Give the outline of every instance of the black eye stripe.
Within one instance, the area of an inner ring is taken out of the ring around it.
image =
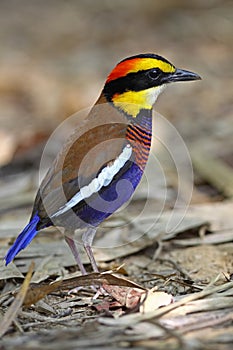
[[[143,70],[139,71],[130,73],[123,77],[118,78],[109,82],[105,84],[103,92],[106,98],[111,101],[113,94],[121,94],[127,91],[139,91],[147,89],[154,86],[160,86],[163,82],[163,77],[168,74],[158,68],[153,69]],[[150,74],[153,70],[158,72],[155,78],[150,77],[149,73]]]

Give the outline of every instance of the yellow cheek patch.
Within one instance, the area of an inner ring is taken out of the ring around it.
[[[172,65],[159,59],[153,58],[132,58],[134,59],[127,60],[119,63],[113,70],[108,77],[107,82],[109,82],[118,78],[123,77],[130,73],[135,73],[142,70],[146,70],[156,68],[158,68],[165,73],[170,73],[175,72],[176,68]]]
[[[156,93],[153,91],[157,88],[153,88],[149,89],[140,91],[128,91],[121,94],[115,94],[112,99],[114,106],[120,109],[129,115],[133,117],[137,116],[141,109],[152,109],[154,103],[156,98]],[[151,98],[153,94],[154,98]]]

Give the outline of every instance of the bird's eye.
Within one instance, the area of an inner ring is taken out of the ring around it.
[[[148,76],[152,79],[154,80],[159,78],[160,74],[161,71],[158,69],[152,69],[154,70],[150,70],[148,73]]]

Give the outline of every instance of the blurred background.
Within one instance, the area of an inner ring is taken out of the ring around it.
[[[232,196],[231,180],[233,161],[233,125],[232,110],[233,72],[232,68],[233,46],[233,5],[232,1],[222,0],[193,1],[177,0],[158,1],[150,0],[98,0],[52,0],[48,1],[12,0],[2,0],[0,4],[0,41],[1,45],[0,64],[0,158],[3,207],[7,208],[10,195],[30,191],[34,192],[37,184],[25,180],[28,170],[37,171],[42,148],[51,133],[61,121],[82,108],[91,106],[97,98],[108,73],[118,61],[130,55],[148,52],[157,53],[165,57],[177,66],[197,72],[203,78],[201,82],[180,84],[168,88],[158,101],[156,110],[170,120],[184,138],[192,157],[195,173],[194,202],[225,199]],[[24,174],[12,187],[12,181],[7,187],[7,182],[19,172]],[[219,182],[220,178],[227,173],[227,179]],[[32,195],[24,197],[31,203]],[[215,166],[219,171],[213,180],[212,175],[216,174]]]

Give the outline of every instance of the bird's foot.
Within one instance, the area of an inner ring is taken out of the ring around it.
[[[100,286],[96,291],[96,292],[92,299],[94,300],[98,299],[99,296],[106,296],[110,295],[108,293],[104,288],[105,287]]]
[[[102,286],[98,286],[92,285],[90,287],[93,292],[95,292],[94,296],[91,298],[94,300],[98,299],[99,296],[108,296],[109,294]],[[86,287],[82,286],[80,286],[78,287],[72,288],[72,289],[68,291],[68,295],[73,294],[77,294]]]

